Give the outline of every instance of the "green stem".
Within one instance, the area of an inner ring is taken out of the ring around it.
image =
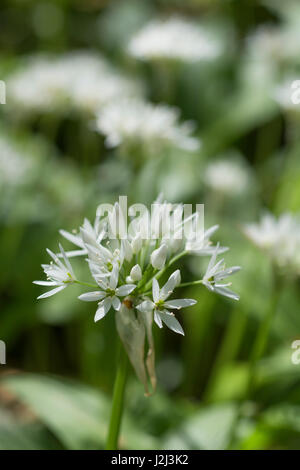
[[[179,284],[177,287],[178,288],[187,287],[197,285],[203,284],[203,280],[195,280],[197,281],[193,281]]]
[[[99,286],[98,285],[89,283],[76,280],[72,281],[77,284],[93,288],[95,288],[99,289]]]
[[[257,364],[263,355],[266,349],[271,328],[273,319],[277,309],[281,291],[280,286],[280,279],[276,271],[276,269],[273,265],[271,298],[269,307],[266,312],[265,316],[260,324],[250,355],[250,362],[248,380],[244,397],[244,401],[250,400],[252,396],[255,385]],[[235,419],[232,426],[230,443],[228,447],[230,449],[234,448],[235,432],[237,426],[242,416],[242,409],[243,403],[241,402]]]
[[[247,386],[246,397],[250,399],[255,384],[256,376],[256,366],[258,362],[264,354],[266,348],[273,319],[277,309],[280,292],[276,281],[275,279],[273,288],[274,290],[271,302],[269,307],[263,320],[260,324],[253,346],[250,357],[250,365],[248,382]]]
[[[118,442],[121,423],[123,410],[125,389],[126,385],[128,364],[128,360],[125,352],[122,346],[120,348],[120,358],[118,363],[118,367],[115,381],[114,386],[112,407],[107,440],[106,446],[106,450],[117,450],[118,446]]]
[[[232,362],[238,354],[240,348],[247,324],[247,316],[239,305],[232,312],[220,347],[207,384],[205,394],[205,398],[208,402],[212,400],[216,388],[219,382],[219,378],[221,375],[224,367]]]

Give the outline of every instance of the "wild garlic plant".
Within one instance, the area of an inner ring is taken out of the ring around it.
[[[196,299],[182,298],[178,295],[173,299],[174,292],[188,285],[201,284],[210,290],[237,301],[239,296],[229,289],[231,283],[223,282],[226,278],[238,271],[240,267],[225,268],[223,259],[217,261],[218,255],[226,251],[226,247],[213,246],[210,239],[219,226],[214,226],[207,230],[193,230],[200,227],[201,216],[199,211],[186,215],[184,204],[171,204],[160,199],[151,205],[151,212],[141,210],[141,204],[129,207],[129,218],[121,200],[113,205],[99,206],[93,225],[86,218],[80,230],[76,234],[61,230],[61,235],[76,246],[75,250],[65,252],[60,243],[58,254],[46,249],[53,261],[42,266],[47,277],[47,281],[35,281],[33,283],[53,288],[37,298],[42,299],[53,295],[77,283],[90,289],[79,296],[79,300],[96,303],[94,321],[99,321],[109,314],[115,314],[116,327],[127,354],[138,377],[143,383],[146,395],[150,395],[148,381],[154,390],[156,385],[154,344],[152,331],[153,323],[161,329],[164,325],[176,333],[184,335],[184,331],[174,312],[196,304]],[[114,448],[117,444],[125,383],[125,361],[121,359],[119,365],[115,388],[108,443],[108,448]],[[211,257],[202,279],[192,282],[182,283],[180,269],[175,265],[186,255]],[[74,256],[81,256],[86,259],[93,282],[82,281],[77,278],[70,261]],[[146,356],[144,351],[147,340],[148,350]],[[165,281],[160,281],[164,275]]]

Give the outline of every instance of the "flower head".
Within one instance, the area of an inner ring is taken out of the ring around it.
[[[268,255],[274,264],[281,270],[288,270],[296,275],[300,274],[300,218],[288,213],[284,213],[277,218],[270,213],[266,213],[262,217],[259,223],[246,224],[243,228],[244,234],[257,246]]]
[[[208,60],[213,59],[220,54],[220,46],[216,39],[204,29],[182,18],[176,17],[172,17],[163,21],[156,20],[149,23],[131,39],[128,48],[129,53],[136,58],[143,60],[169,59],[191,62],[196,62],[200,60]]]
[[[154,357],[154,346],[152,334],[153,321],[161,328],[164,324],[173,331],[183,335],[183,329],[172,311],[194,305],[197,300],[182,298],[169,299],[174,291],[186,285],[181,283],[180,269],[174,270],[164,285],[160,288],[158,279],[180,259],[189,254],[212,255],[208,269],[203,279],[193,282],[197,284],[203,284],[211,290],[235,299],[239,298],[227,288],[228,284],[220,284],[221,280],[238,270],[238,268],[224,269],[220,262],[215,265],[217,255],[222,249],[213,247],[210,238],[218,228],[217,226],[207,230],[197,239],[196,235],[192,244],[188,236],[191,232],[183,230],[191,220],[197,219],[197,213],[185,217],[185,212],[182,204],[172,205],[160,197],[152,206],[151,213],[140,211],[136,212],[129,208],[129,223],[121,201],[111,206],[99,207],[93,224],[85,219],[82,228],[74,233],[61,230],[61,235],[76,246],[75,250],[65,252],[60,244],[60,251],[57,255],[47,250],[53,260],[53,264],[43,265],[48,281],[35,281],[37,284],[56,287],[38,298],[44,298],[52,295],[75,283],[91,289],[87,292],[82,293],[78,299],[89,302],[99,302],[94,318],[96,322],[106,316],[110,310],[114,311],[117,329],[132,364],[143,383],[147,393],[147,371],[153,387],[155,386]],[[75,256],[84,256],[88,265],[93,283],[80,281],[75,276],[69,259]],[[144,359],[145,338],[147,338],[149,349],[146,363]]]
[[[181,124],[178,122],[179,118],[179,114],[177,109],[164,105],[155,105],[140,99],[123,98],[123,99],[111,102],[98,113],[96,121],[96,130],[106,136],[106,145],[109,147],[116,147],[120,145],[130,146],[139,145],[155,150],[163,146],[174,146],[191,151],[199,149],[199,141],[195,138],[191,136],[194,126],[192,122],[188,121]]]
[[[76,278],[74,272],[70,263],[62,246],[59,245],[61,254],[64,260],[65,264],[59,259],[58,255],[54,254],[51,250],[47,249],[47,253],[49,254],[53,261],[49,264],[42,265],[43,268],[48,280],[46,281],[34,281],[34,283],[39,285],[46,286],[56,286],[55,288],[39,296],[38,299],[41,299],[49,297],[59,292],[64,289],[70,284],[76,282]]]
[[[217,263],[216,260],[219,250],[219,246],[217,245],[213,254],[210,260],[205,274],[202,281],[203,285],[212,291],[235,300],[239,300],[239,296],[228,288],[232,283],[227,283],[225,284],[221,282],[223,280],[239,271],[241,268],[238,266],[236,266],[225,269],[224,259],[220,259]]]
[[[65,110],[76,109],[87,112],[94,112],[110,101],[125,96],[139,96],[141,92],[141,86],[128,78],[121,75],[98,54],[91,54],[80,52],[72,52],[60,56],[38,55],[27,58],[19,69],[8,78],[8,89],[12,105],[23,113],[47,112],[53,110],[64,113]]]
[[[207,167],[205,173],[205,183],[214,191],[227,195],[237,196],[244,193],[248,189],[250,180],[248,171],[245,166],[233,159],[223,159],[210,163]]]

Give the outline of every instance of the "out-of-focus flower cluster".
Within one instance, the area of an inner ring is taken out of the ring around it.
[[[200,60],[210,60],[215,58],[220,54],[221,50],[220,44],[213,35],[204,29],[183,18],[177,17],[172,17],[166,20],[154,20],[148,24],[132,38],[128,47],[128,51],[133,57],[143,60],[174,60],[192,62],[196,62]]]
[[[270,213],[266,213],[261,219],[259,223],[246,224],[243,229],[246,236],[256,245],[265,252],[266,252],[278,269],[290,275],[300,275],[300,217],[288,213],[282,214],[278,219]]]
[[[65,113],[71,108],[92,112],[100,108],[111,100],[126,96],[137,96],[141,91],[135,81],[120,75],[101,55],[84,52],[75,52],[57,56],[31,56],[18,71],[11,75],[8,81],[8,93],[13,105],[25,113],[38,112],[59,111]]]

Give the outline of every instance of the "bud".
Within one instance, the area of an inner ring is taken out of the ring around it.
[[[125,239],[121,241],[123,249],[125,260],[126,258],[126,261],[130,262],[132,258],[133,254],[133,250],[131,245],[127,239]]]
[[[167,255],[167,246],[164,244],[162,244],[158,249],[154,250],[152,254],[151,255],[151,263],[154,268],[159,270],[163,268],[165,264]]]
[[[140,233],[136,235],[134,239],[133,239],[131,244],[132,248],[134,254],[137,254],[140,250],[142,246],[142,239]]]
[[[142,276],[142,271],[138,263],[131,269],[130,273],[130,277],[134,283],[135,282],[141,280]]]
[[[174,278],[175,286],[176,287],[180,284],[181,280],[181,277],[180,270],[178,269],[170,276]]]

